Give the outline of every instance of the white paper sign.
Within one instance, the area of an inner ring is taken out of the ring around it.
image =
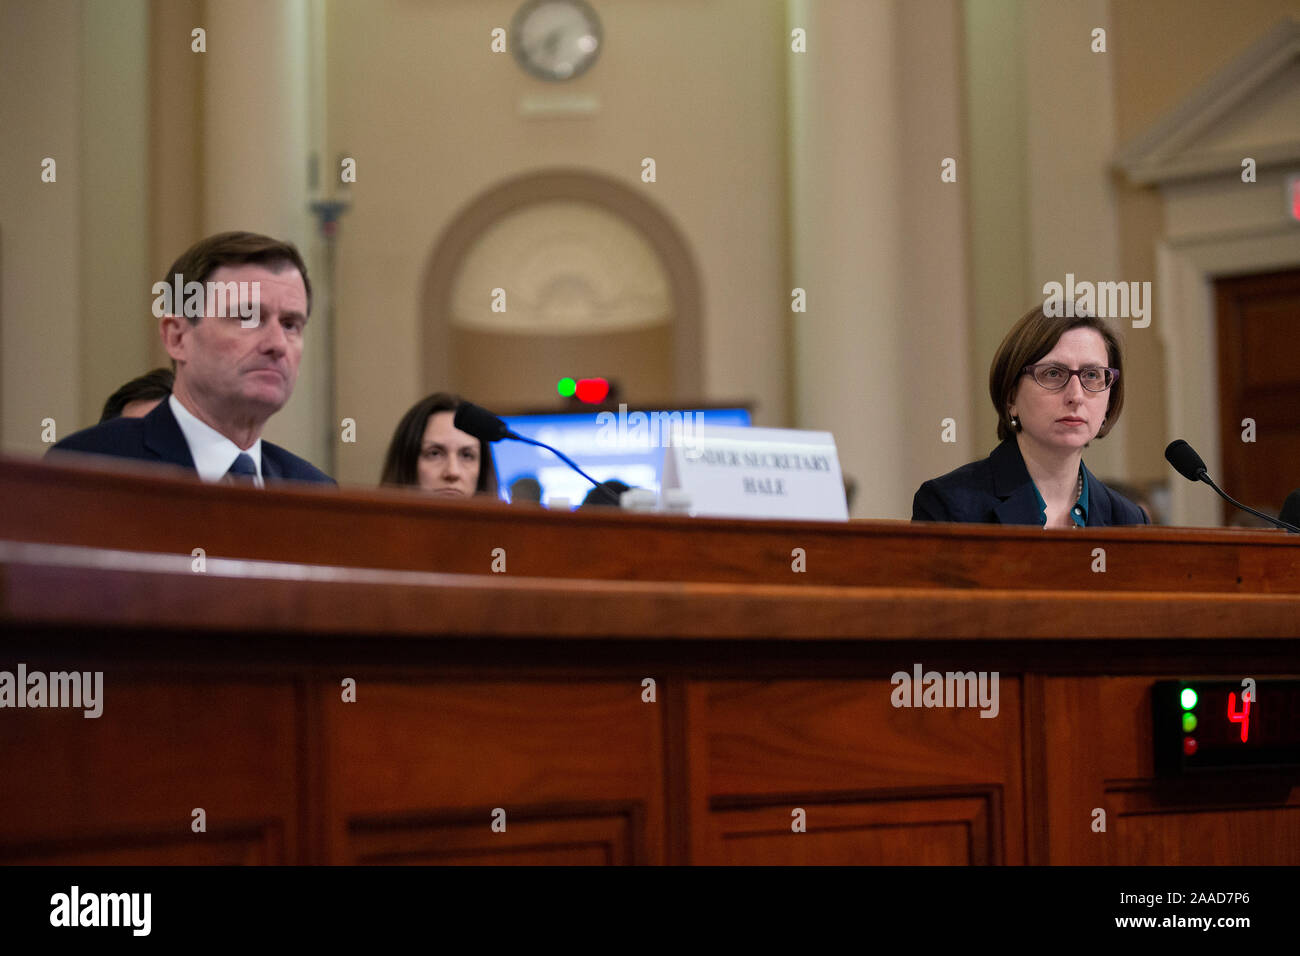
[[[840,466],[833,436],[828,432],[777,429],[701,426],[683,440],[679,433],[665,450],[662,489],[682,489],[690,495],[692,514],[721,517],[789,518],[848,521],[848,514]]]

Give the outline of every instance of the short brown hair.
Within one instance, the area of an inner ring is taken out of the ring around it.
[[[180,274],[182,289],[187,282],[204,283],[219,268],[230,265],[253,264],[271,265],[280,264],[296,268],[302,276],[307,298],[307,314],[311,312],[312,290],[306,266],[297,248],[291,243],[251,232],[234,231],[216,234],[200,240],[180,255],[162,279],[170,287],[176,275]],[[198,324],[199,316],[187,316],[192,324]],[[182,312],[177,305],[177,315]]]
[[[1004,441],[1013,437],[1017,430],[1010,420],[1009,407],[1025,366],[1036,363],[1053,349],[1063,334],[1076,328],[1090,328],[1098,332],[1106,344],[1109,366],[1122,372],[1111,387],[1105,420],[1096,437],[1105,437],[1118,420],[1123,405],[1124,389],[1122,350],[1118,336],[1103,319],[1088,315],[1049,317],[1041,305],[1027,312],[1007,334],[998,349],[990,368],[989,391],[998,417],[997,438]]]

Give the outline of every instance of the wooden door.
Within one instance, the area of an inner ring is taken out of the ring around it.
[[[1300,487],[1300,348],[1300,270],[1221,279],[1216,282],[1221,442],[1224,468],[1219,486],[1241,502],[1276,515],[1289,492]],[[1227,524],[1239,513],[1224,501],[1224,520]],[[1250,436],[1248,419],[1254,423],[1253,442]]]

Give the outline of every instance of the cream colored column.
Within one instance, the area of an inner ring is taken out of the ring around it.
[[[972,314],[971,271],[968,227],[971,166],[964,126],[964,33],[961,3],[955,0],[900,3],[896,44],[900,68],[900,112],[903,179],[900,188],[904,212],[901,229],[903,306],[895,321],[903,343],[906,439],[899,455],[909,490],[985,454],[994,441],[992,434],[979,435],[970,411],[972,399],[986,403],[985,369],[971,369]],[[941,175],[949,158],[955,179]]]
[[[0,420],[4,454],[41,455],[49,448],[42,440],[42,420],[53,418],[59,439],[87,424],[81,416],[82,299],[80,262],[81,206],[84,172],[80,161],[81,101],[82,5],[71,0],[14,0],[0,4],[0,56],[6,87],[0,98],[0,286]],[[55,160],[55,182],[42,182],[43,159]]]
[[[161,281],[167,268],[184,249],[203,235],[203,137],[202,82],[206,54],[193,52],[191,30],[206,23],[203,0],[151,0],[149,15],[148,83],[150,115],[148,185],[149,217],[149,282]],[[158,321],[149,309],[151,366],[164,366],[170,364],[158,330]]]
[[[1015,321],[1035,303],[1029,265],[1030,248],[1028,194],[1024,9],[1020,0],[965,0],[967,92],[966,97],[969,135],[972,285],[972,365],[974,382],[979,384],[973,395],[976,453],[983,456],[997,444],[997,415],[987,391],[987,375],[998,346]]]
[[[284,0],[272,4],[258,0],[210,0],[204,13],[207,47],[203,81],[204,177],[204,231],[251,230],[291,241],[302,251],[317,286],[325,283],[315,260],[315,226],[308,208],[308,167],[311,144],[311,105],[309,83],[312,59],[311,14],[306,0]],[[331,380],[321,302],[314,301],[298,383],[291,401],[270,422],[264,436],[329,471],[333,464],[334,431],[327,412]]]
[[[1110,28],[1109,0],[1079,0],[1066,4],[1029,4],[1024,7],[1026,86],[1026,112],[1030,269],[1027,308],[1043,300],[1042,286],[1049,281],[1064,283],[1069,272],[1080,282],[1152,280],[1154,276],[1123,275],[1120,271],[1120,241],[1117,202],[1110,164],[1116,148],[1112,73],[1113,53],[1092,52],[1092,30]],[[1144,411],[1129,404],[1126,414],[1104,440],[1093,442],[1084,454],[1088,468],[1104,480],[1128,478],[1125,418]],[[1154,328],[1133,329],[1129,317],[1108,319],[1122,340],[1156,335]],[[1140,372],[1130,364],[1127,376]]]
[[[152,314],[152,285],[157,278],[149,269],[149,177],[151,154],[149,147],[149,8],[146,0],[123,0],[110,4],[90,3],[83,6],[81,146],[82,183],[81,206],[81,286],[83,301],[81,352],[81,420],[86,426],[97,422],[105,400],[121,385],[153,367],[153,343],[158,338],[157,321]]]
[[[909,518],[912,493],[899,462],[899,452],[908,437],[904,421],[904,392],[912,384],[901,368],[902,278],[899,119],[895,34],[898,14],[895,0],[790,0],[788,27],[806,30],[807,53],[789,53],[791,224],[792,248],[790,286],[806,290],[807,312],[792,314],[796,427],[834,432],[844,472],[859,482],[855,517]]]

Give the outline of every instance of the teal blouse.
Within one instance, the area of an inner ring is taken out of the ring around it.
[[[1082,478],[1082,489],[1074,507],[1071,510],[1070,515],[1076,527],[1085,527],[1087,523],[1089,500],[1089,493],[1087,471],[1080,464],[1080,474]],[[1046,507],[1045,502],[1035,484],[1034,489],[1039,509],[1039,516],[1040,524],[1046,526]]]

